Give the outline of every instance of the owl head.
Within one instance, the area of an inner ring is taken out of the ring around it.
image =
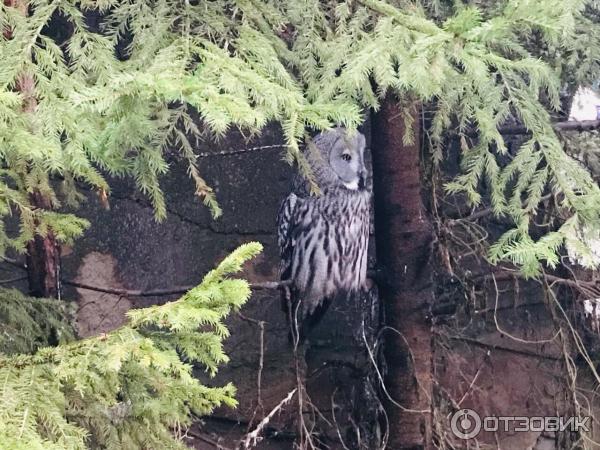
[[[314,145],[319,151],[317,158],[309,156],[309,160],[313,167],[319,185],[326,187],[333,185],[337,187],[343,187],[350,190],[364,190],[367,186],[367,171],[364,160],[365,138],[363,134],[356,132],[350,136],[345,129],[340,126],[331,130],[320,133],[313,140]]]

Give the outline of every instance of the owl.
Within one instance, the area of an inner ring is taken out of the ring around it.
[[[351,135],[343,128],[335,128],[330,131],[322,132],[313,139],[312,151],[307,151],[306,156],[321,191],[321,195],[311,195],[308,182],[299,174],[294,181],[292,191],[283,202],[278,213],[278,241],[281,259],[280,280],[287,281],[283,301],[283,307],[291,326],[291,338],[296,344],[304,340],[307,331],[315,325],[333,300],[341,296],[350,295],[364,287],[366,280],[369,225],[370,191],[364,157],[365,137],[357,132]]]

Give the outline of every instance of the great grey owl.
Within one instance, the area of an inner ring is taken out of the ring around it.
[[[299,174],[294,181],[292,191],[283,202],[278,213],[278,241],[282,261],[280,273],[280,280],[289,280],[289,285],[284,295],[283,306],[291,326],[291,337],[295,343],[303,340],[307,332],[319,319],[334,298],[356,292],[364,286],[366,281],[370,194],[364,157],[365,137],[359,133],[349,135],[343,127],[320,133],[312,140],[317,151],[307,151],[306,156],[321,191],[321,195],[311,195],[307,181]]]

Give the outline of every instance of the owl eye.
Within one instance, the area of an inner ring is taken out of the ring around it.
[[[344,161],[348,162],[352,159],[351,155],[347,154],[342,154],[341,157]]]

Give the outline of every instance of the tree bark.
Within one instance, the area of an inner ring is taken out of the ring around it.
[[[388,282],[381,287],[381,296],[385,309],[387,330],[385,334],[384,353],[387,369],[386,386],[389,396],[387,404],[390,432],[388,447],[395,450],[412,450],[432,448],[431,406],[432,390],[432,335],[427,316],[433,298],[431,257],[433,236],[433,229],[423,202],[420,149],[420,124],[418,108],[415,108],[413,131],[415,144],[403,145],[405,126],[398,102],[395,98],[388,96],[383,103],[381,110],[373,116],[373,142],[372,146],[375,202],[375,232],[378,263],[382,265]]]
[[[28,242],[26,260],[30,295],[38,297],[59,297],[59,291],[60,247],[52,230],[48,230],[44,236],[36,234],[33,240]],[[22,73],[19,77],[16,88],[23,96],[23,102],[22,107],[23,111],[29,114],[34,114],[37,104],[35,93],[35,82],[33,76],[28,73]],[[52,210],[51,200],[38,190],[34,190],[29,197],[32,208]],[[5,5],[16,8],[24,15],[28,14],[28,1],[10,0],[4,0]],[[12,29],[3,30],[4,37],[8,39],[12,38]],[[37,220],[33,223],[37,228],[39,224]]]
[[[43,236],[37,233],[32,240],[28,242],[26,259],[28,280],[29,284],[29,294],[35,297],[58,298],[59,292],[60,247],[52,230],[47,230],[49,231]],[[30,195],[31,202],[35,207],[47,209],[51,209],[50,201],[37,191]],[[38,226],[37,221],[34,225]]]

